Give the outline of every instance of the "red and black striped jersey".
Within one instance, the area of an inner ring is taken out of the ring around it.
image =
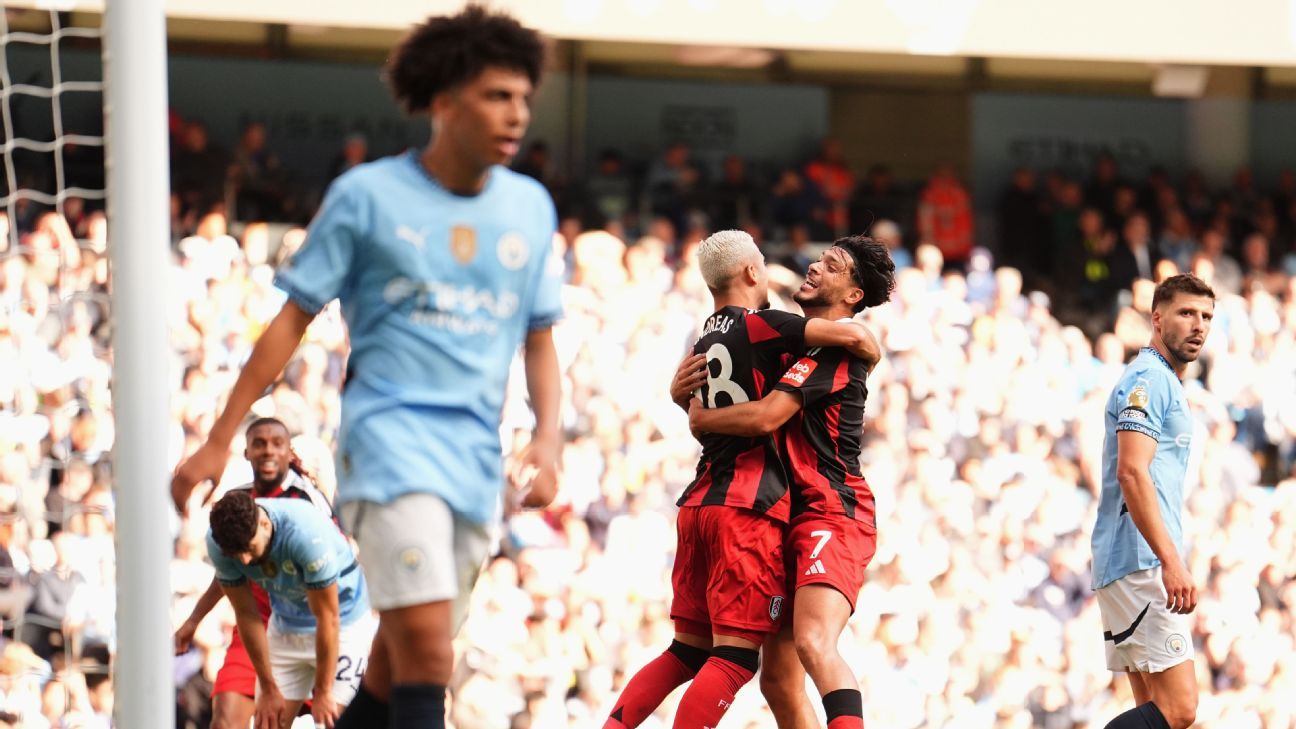
[[[754,311],[738,307],[724,307],[708,318],[693,351],[707,356],[708,378],[701,390],[703,404],[709,408],[722,407],[760,399],[770,391],[788,363],[803,352],[806,321],[803,317],[775,310]],[[780,460],[774,438],[768,437],[754,438],[705,433],[701,439],[703,449],[696,476],[678,500],[680,506],[726,505],[760,512],[780,521],[787,521],[789,514],[788,476]]]
[[[875,504],[873,495],[861,472],[860,458],[864,408],[867,396],[866,380],[868,369],[864,361],[836,347],[813,349],[794,363],[774,387],[778,390],[800,394],[803,407],[780,429],[780,447],[793,483],[793,515],[805,512],[839,514],[875,526]]]

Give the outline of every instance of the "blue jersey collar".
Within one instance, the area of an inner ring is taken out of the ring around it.
[[[1142,352],[1147,353],[1154,357],[1167,367],[1178,380],[1178,373],[1175,369],[1159,351],[1153,347],[1142,347]]]

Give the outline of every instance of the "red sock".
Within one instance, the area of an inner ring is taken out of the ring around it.
[[[850,689],[841,689],[829,693],[823,697],[823,703],[828,721],[828,729],[863,729],[861,691]]]
[[[712,656],[698,673],[691,685],[684,695],[678,708],[674,723],[674,729],[710,729],[716,726],[732,704],[739,689],[753,678],[759,663],[759,653],[755,650],[726,646],[722,646],[713,650]]]
[[[628,683],[614,705],[614,709],[605,723],[604,729],[629,729],[636,727],[648,717],[674,689],[693,678],[707,661],[707,651],[675,641],[668,649],[636,673]]]

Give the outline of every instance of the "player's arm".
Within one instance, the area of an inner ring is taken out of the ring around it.
[[[536,423],[531,440],[523,451],[509,475],[513,485],[522,495],[522,506],[529,508],[545,507],[555,498],[557,490],[557,466],[561,445],[559,430],[561,391],[560,369],[551,327],[532,328],[525,339],[523,356],[528,392]]]
[[[180,655],[188,651],[197,628],[202,621],[219,602],[224,596],[219,580],[214,576],[208,587],[199,598],[190,614],[175,634],[175,655]]]
[[[240,584],[233,585],[221,583],[222,590],[229,599],[234,611],[239,632],[259,682],[261,690],[258,699],[258,728],[261,715],[268,714],[275,717],[276,728],[281,720],[279,716],[284,710],[284,702],[271,671],[267,633],[258,611],[256,601],[249,583],[245,581]]]
[[[241,371],[223,411],[214,424],[206,442],[192,456],[179,466],[173,478],[171,488],[176,507],[183,513],[189,496],[196,485],[205,480],[217,481],[228,458],[229,446],[240,423],[256,400],[260,398],[283,370],[315,316],[289,299],[258,340],[248,361]]]
[[[718,408],[706,408],[696,399],[691,402],[689,412],[691,430],[695,433],[716,433],[752,437],[766,436],[776,431],[802,407],[801,395],[775,390],[760,400]]]
[[[334,675],[338,661],[340,624],[340,612],[337,583],[333,582],[325,587],[307,590],[308,606],[317,623],[315,638],[316,656],[315,680],[312,695],[313,711],[318,723],[325,713],[335,720],[339,713],[332,697]]]
[[[1196,591],[1160,513],[1156,488],[1151,476],[1150,467],[1157,450],[1157,440],[1144,433],[1133,430],[1117,430],[1117,478],[1130,518],[1162,564],[1162,571],[1168,594],[1168,607],[1176,612],[1185,613],[1191,612],[1197,601]]]
[[[873,334],[863,325],[854,321],[844,322],[829,321],[824,319],[808,319],[805,328],[805,343],[807,347],[841,347],[866,364],[867,369],[871,370],[881,358],[881,348]]]

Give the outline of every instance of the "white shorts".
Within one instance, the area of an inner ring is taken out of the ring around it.
[[[372,605],[380,611],[434,602],[453,601],[452,618],[456,629],[462,622],[474,584],[490,552],[491,538],[486,528],[467,521],[454,514],[441,498],[431,494],[411,493],[386,504],[362,501],[342,504],[341,513],[344,524],[359,546],[359,558],[363,567]]]
[[[1168,597],[1163,584],[1161,566],[1131,573],[1095,591],[1103,626],[1108,670],[1116,671],[1152,673],[1161,672],[1194,658],[1190,616],[1173,613],[1166,606]]]
[[[272,674],[283,698],[290,701],[302,701],[310,696],[316,678],[316,656],[315,633],[290,633],[277,630],[272,622],[267,634]],[[338,660],[334,670],[333,699],[338,705],[345,706],[354,698],[365,670],[370,650],[377,627],[377,617],[371,612],[339,630]]]

